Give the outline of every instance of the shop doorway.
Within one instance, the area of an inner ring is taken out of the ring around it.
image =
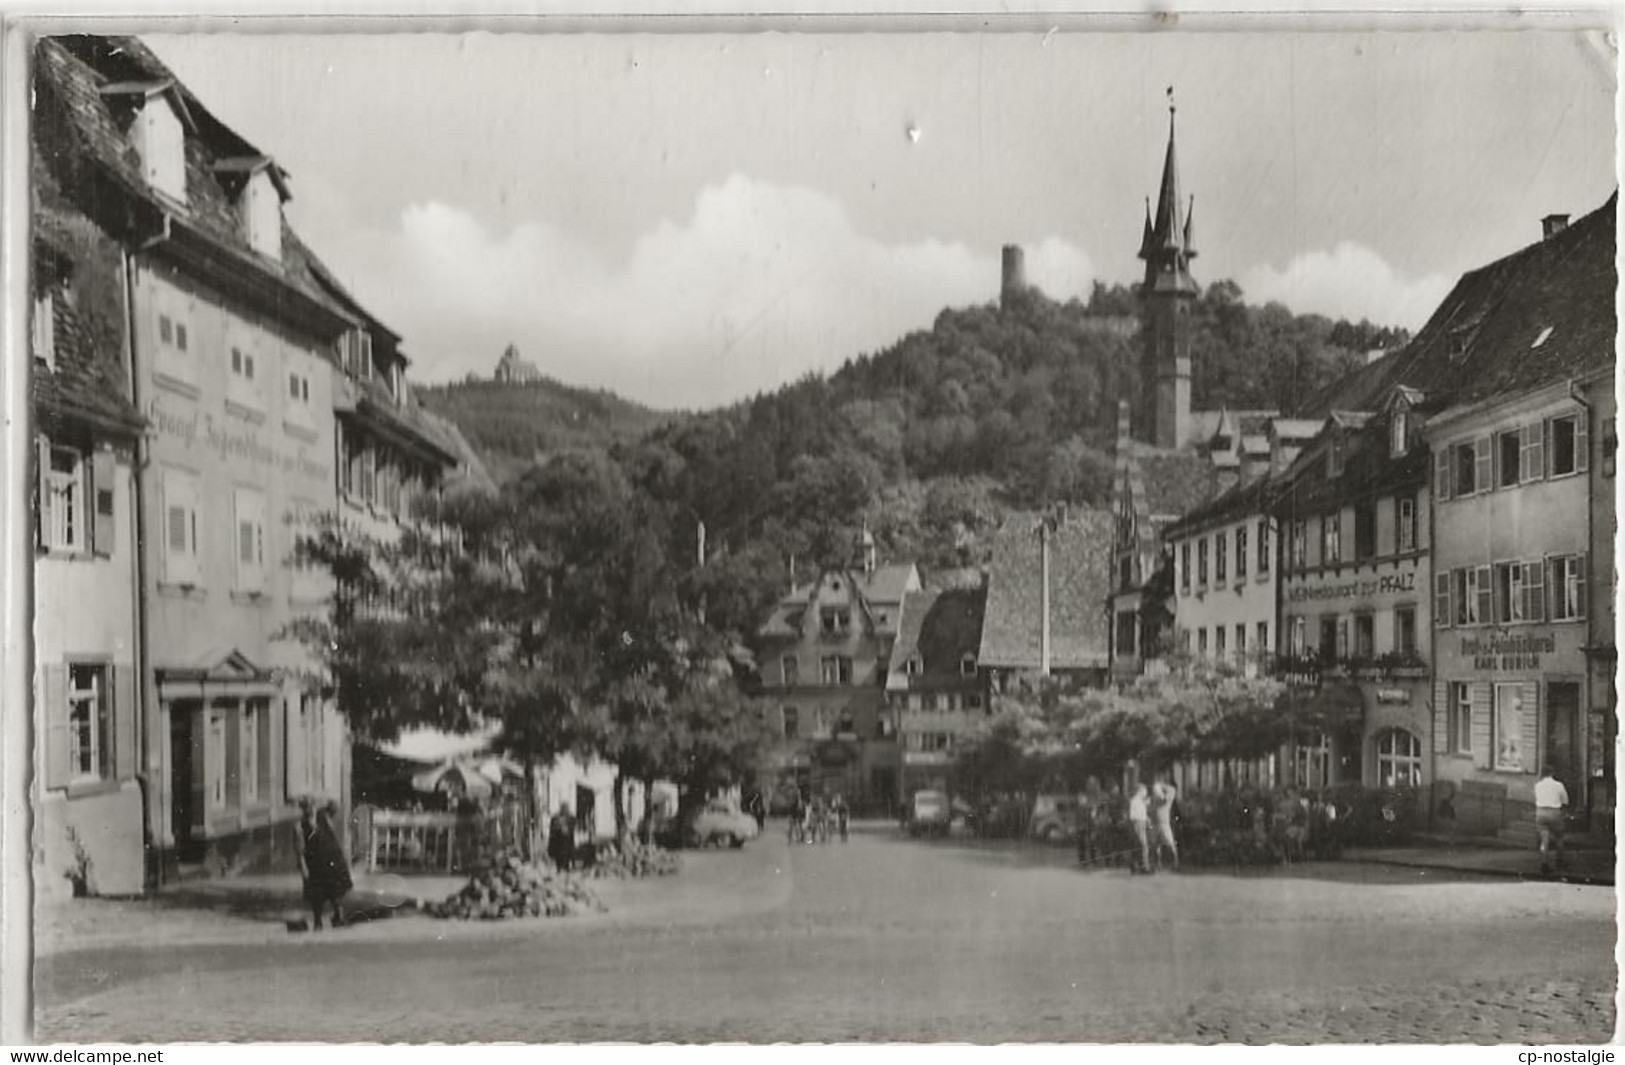
[[[198,749],[197,723],[202,703],[193,700],[171,702],[169,709],[170,770],[169,783],[169,809],[171,833],[177,858],[181,861],[192,861],[197,845],[193,835],[200,794],[196,787],[198,763],[201,759]]]
[[[1546,686],[1546,736],[1545,759],[1569,793],[1572,803],[1579,806],[1583,790],[1579,748],[1580,702],[1581,685],[1577,682],[1549,681]]]

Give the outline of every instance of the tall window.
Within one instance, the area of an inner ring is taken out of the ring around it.
[[[1396,517],[1397,523],[1396,538],[1397,550],[1401,553],[1407,553],[1417,549],[1416,504],[1415,496],[1404,496],[1396,498]]]
[[[1234,653],[1238,662],[1244,661],[1246,654],[1246,624],[1236,624],[1234,628]]]
[[[1228,537],[1222,532],[1214,535],[1214,574],[1216,583],[1220,584],[1225,583],[1227,576]]]
[[[1335,565],[1341,562],[1341,516],[1339,512],[1333,512],[1322,518],[1322,565]]]
[[[1257,572],[1261,575],[1267,573],[1270,567],[1269,528],[1267,521],[1261,520],[1257,526]]]
[[[46,548],[53,551],[76,552],[88,549],[88,524],[85,503],[85,464],[82,453],[72,448],[53,446],[48,448],[49,467],[44,476],[43,511],[41,516]]]
[[[1396,653],[1405,656],[1415,655],[1417,650],[1416,607],[1407,605],[1395,608],[1395,631],[1394,646]]]
[[[1131,656],[1135,653],[1136,615],[1133,611],[1125,611],[1117,613],[1116,639],[1116,653],[1120,655]]]
[[[799,661],[797,656],[793,654],[789,654],[781,656],[781,666],[784,686],[795,686],[799,684]]]
[[[1412,787],[1421,785],[1422,743],[1416,736],[1403,729],[1391,729],[1379,734],[1377,741],[1378,780],[1382,787]]]
[[[1269,654],[1271,647],[1269,640],[1269,622],[1261,621],[1256,624],[1255,652],[1260,655],[1265,655]]]
[[[1452,574],[1448,572],[1435,574],[1434,607],[1433,614],[1436,627],[1443,628],[1451,626],[1454,615],[1452,611]]]
[[[1289,544],[1289,568],[1296,570],[1306,569],[1307,550],[1307,522],[1303,520],[1293,522],[1290,529]]]
[[[254,490],[239,488],[234,491],[235,536],[234,543],[236,590],[257,594],[265,589],[265,540],[266,504],[264,494]]]
[[[196,474],[174,469],[165,469],[162,476],[164,516],[164,579],[171,584],[196,585],[202,582],[198,530],[198,478]]]
[[[1408,449],[1408,412],[1402,408],[1396,408],[1393,413],[1390,428],[1391,435],[1390,440],[1391,457],[1399,457],[1405,454]]]
[[[853,676],[853,659],[848,656],[824,656],[821,661],[821,675],[823,683],[828,686],[846,686],[852,684]]]
[[[1363,613],[1354,616],[1354,642],[1353,653],[1356,659],[1368,660],[1374,656],[1374,643],[1375,621],[1374,615],[1367,613]]]
[[[54,371],[56,364],[56,353],[54,319],[55,299],[52,291],[47,291],[35,297],[31,321],[31,354],[36,358],[43,360],[49,368]]]
[[[1191,546],[1188,540],[1180,544],[1179,566],[1180,582],[1180,588],[1182,592],[1189,592],[1191,585]]]
[[[1208,654],[1208,631],[1205,627],[1197,629],[1197,650],[1198,656],[1205,659]]]
[[[1450,450],[1452,474],[1451,495],[1456,497],[1469,496],[1488,489],[1490,485],[1491,462],[1490,445],[1488,437],[1452,445]]]
[[[1316,733],[1307,739],[1298,741],[1294,748],[1294,782],[1300,787],[1323,788],[1331,784],[1331,750],[1329,737],[1323,733]]]
[[[1492,615],[1490,566],[1459,568],[1453,571],[1453,591],[1456,624],[1465,626],[1489,623]]]
[[[1289,653],[1296,658],[1303,658],[1308,654],[1307,635],[1307,619],[1302,616],[1296,616],[1291,619],[1289,647]]]
[[[781,708],[783,733],[784,739],[794,739],[798,737],[799,723],[799,713],[797,707],[786,705]]]
[[[1235,530],[1235,540],[1236,578],[1240,580],[1246,577],[1248,566],[1248,532],[1246,526],[1242,525]]]
[[[1447,724],[1449,745],[1452,752],[1460,754],[1470,754],[1472,746],[1472,708],[1469,683],[1463,682],[1451,682],[1449,687],[1448,719]]]
[[[1198,562],[1197,581],[1199,586],[1205,587],[1208,582],[1208,540],[1204,537],[1197,542],[1197,558]]]
[[[1587,446],[1584,416],[1578,413],[1550,419],[1549,424],[1550,453],[1549,458],[1550,476],[1557,477],[1584,471],[1587,467]]]
[[[69,754],[72,780],[85,781],[106,779],[112,776],[111,740],[112,734],[110,721],[111,713],[107,665],[73,664],[69,666],[68,717]]]
[[[1369,560],[1377,555],[1377,512],[1374,504],[1365,504],[1356,507],[1354,512],[1355,526],[1355,560],[1360,561]]]
[[[1215,659],[1222,662],[1225,658],[1227,653],[1227,636],[1225,627],[1217,624],[1214,628],[1214,655]]]
[[[1319,655],[1322,659],[1333,659],[1342,657],[1338,649],[1339,620],[1334,614],[1321,617],[1320,624]]]
[[[1550,593],[1552,606],[1551,621],[1566,621],[1583,619],[1586,615],[1585,592],[1586,579],[1585,570],[1585,555],[1571,555],[1554,557],[1550,561],[1551,572]]]

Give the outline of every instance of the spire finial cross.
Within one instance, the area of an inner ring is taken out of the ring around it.
[[[1169,85],[1166,90],[1166,94],[1168,102],[1168,107],[1171,115],[1175,114],[1176,108],[1173,85]]]

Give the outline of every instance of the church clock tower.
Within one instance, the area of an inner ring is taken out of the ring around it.
[[[1182,206],[1175,145],[1174,106],[1169,88],[1169,137],[1155,217],[1148,201],[1142,243],[1138,256],[1146,263],[1143,293],[1143,350],[1141,358],[1142,409],[1139,421],[1142,439],[1161,448],[1178,448],[1189,442],[1191,427],[1190,305],[1198,290],[1188,265],[1197,256],[1192,243],[1191,215],[1194,202]]]

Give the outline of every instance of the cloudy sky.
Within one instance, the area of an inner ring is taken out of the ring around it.
[[[1165,87],[1175,85],[1182,184],[1194,198],[1198,280],[1236,279],[1251,300],[1279,299],[1295,310],[1418,327],[1458,274],[1537,239],[1542,214],[1593,210],[1614,189],[1614,54],[1601,37],[1552,33],[1320,34],[1079,33],[599,34],[146,37],[212,111],[292,172],[294,225],[355,292],[406,338],[416,377],[430,382],[488,373],[509,341],[552,376],[669,408],[724,403],[883,347],[943,308],[995,298],[1002,243],[1025,245],[1030,279],[1057,299],[1086,294],[1091,281],[1132,281],[1146,195],[1154,195],[1168,130]]]

